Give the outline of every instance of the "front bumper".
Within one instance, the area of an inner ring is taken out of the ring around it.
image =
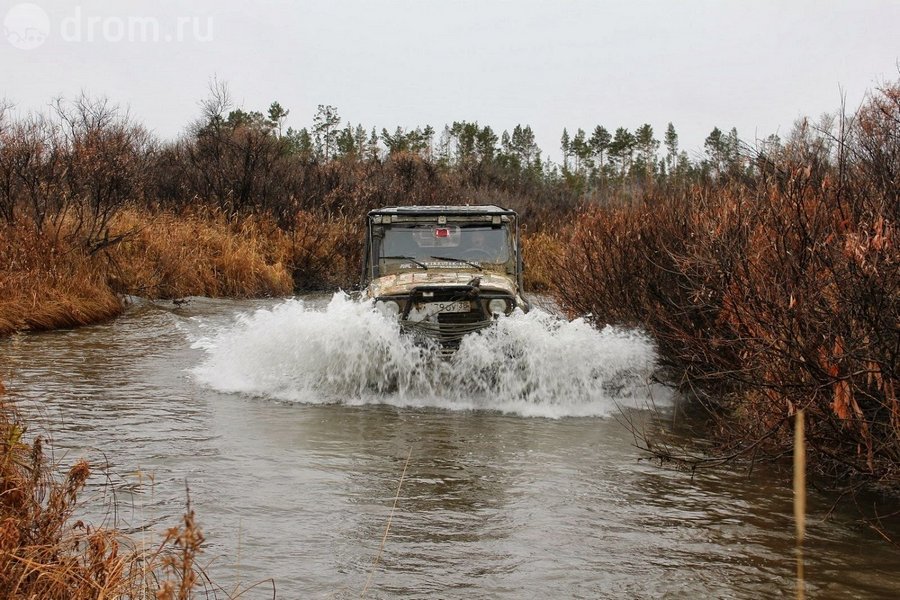
[[[476,332],[489,326],[499,314],[510,314],[517,306],[516,298],[507,293],[487,290],[471,285],[449,285],[445,286],[422,286],[410,288],[409,293],[375,297],[376,303],[395,302],[398,306],[398,319],[403,330],[415,336],[436,341],[445,353],[455,351],[465,335]],[[492,300],[499,300],[505,302],[505,310],[498,314],[491,311],[489,307]],[[440,310],[451,307],[452,311]]]

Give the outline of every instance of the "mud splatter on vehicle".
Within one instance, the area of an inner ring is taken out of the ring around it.
[[[438,343],[445,354],[453,354],[463,336],[487,327],[517,309],[528,311],[531,306],[522,293],[522,263],[517,215],[514,211],[491,205],[479,206],[423,206],[389,207],[373,210],[368,214],[365,258],[361,283],[367,297],[374,299],[379,310],[398,319],[403,329],[420,338]]]

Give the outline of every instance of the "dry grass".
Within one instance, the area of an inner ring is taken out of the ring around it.
[[[91,473],[91,467],[85,460],[79,460],[63,474],[48,458],[41,437],[28,441],[25,427],[12,408],[0,399],[0,597],[5,599],[92,600],[100,598],[141,599],[150,598],[188,600],[201,590],[203,575],[196,563],[203,539],[189,507],[182,526],[171,528],[158,546],[145,550],[116,529],[96,528],[76,518],[80,496]]]
[[[537,233],[523,235],[521,240],[524,266],[525,264],[524,279],[525,289],[531,292],[545,292],[554,288],[555,270],[565,249],[565,231],[552,232],[543,231]]]
[[[209,207],[178,213],[129,207],[112,217],[108,236],[90,249],[71,241],[65,222],[55,233],[38,232],[26,222],[0,228],[0,336],[17,331],[63,328],[99,322],[122,313],[121,294],[155,298],[179,298],[187,296],[228,297],[260,297],[289,295],[296,289],[350,288],[358,281],[362,247],[362,220],[343,216],[325,217],[302,211],[294,215],[291,227],[279,227],[271,217],[252,215],[229,219],[218,209]]]
[[[61,237],[37,234],[30,228],[23,226],[16,227],[0,226],[0,336],[21,330],[41,330],[77,326],[102,321],[117,315],[122,311],[122,302],[108,285],[103,271],[97,268],[96,263],[80,249],[65,242]]]
[[[290,241],[287,235],[267,219],[250,216],[237,223],[229,222],[219,211],[192,212],[179,215],[169,212],[155,213],[131,208],[118,213],[111,223],[111,237],[125,236],[122,241],[109,247],[105,255],[109,260],[110,282],[117,292],[153,298],[177,298],[192,295],[215,297],[253,297],[291,294],[293,284],[288,265],[290,258]]]

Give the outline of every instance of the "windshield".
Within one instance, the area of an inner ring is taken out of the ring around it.
[[[479,263],[506,263],[510,258],[510,238],[508,230],[503,227],[495,228],[487,225],[467,226],[453,225],[411,224],[385,227],[378,255],[379,260],[405,259],[419,261],[429,267],[446,265],[435,264],[444,262]]]

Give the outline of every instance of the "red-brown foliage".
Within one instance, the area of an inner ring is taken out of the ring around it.
[[[752,182],[707,184],[676,198],[651,198],[640,208],[590,209],[581,215],[556,273],[555,292],[562,306],[574,314],[590,313],[598,323],[613,322],[645,326],[658,341],[667,365],[686,383],[699,384],[714,407],[727,409],[719,422],[729,449],[759,448],[757,441],[765,438],[771,456],[789,449],[789,419],[799,407],[806,409],[811,456],[820,469],[832,475],[860,475],[895,486],[900,484],[900,412],[897,369],[900,356],[900,249],[896,179],[899,107],[895,88],[874,99],[851,125],[850,135],[840,140],[834,168],[824,170],[801,156],[782,156],[770,176]]]

